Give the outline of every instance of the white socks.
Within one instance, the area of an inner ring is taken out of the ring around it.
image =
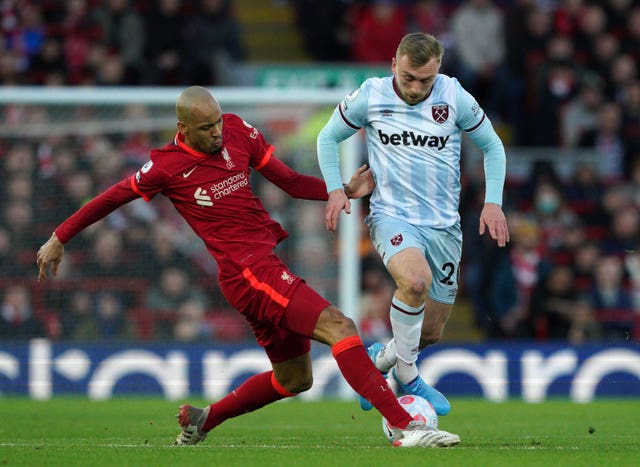
[[[396,376],[404,384],[408,383],[418,376],[418,371],[416,365],[418,355],[422,324],[424,316],[424,304],[417,307],[412,307],[393,297],[390,312],[390,319],[394,337],[386,346],[385,352],[379,352],[376,366],[382,371],[388,371],[396,363]]]

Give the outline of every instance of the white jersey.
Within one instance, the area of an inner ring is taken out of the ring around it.
[[[376,182],[376,186],[370,200],[370,214],[382,213],[408,222],[415,225],[442,228],[451,226],[459,222],[461,139],[462,130],[471,131],[478,127],[485,118],[484,113],[472,96],[464,90],[455,78],[439,74],[427,99],[415,105],[409,105],[401,99],[394,89],[393,77],[367,79],[360,88],[347,96],[338,107],[344,122],[352,128],[365,128],[369,163]]]

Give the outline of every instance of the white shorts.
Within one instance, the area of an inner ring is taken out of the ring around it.
[[[368,215],[365,222],[369,228],[370,237],[375,248],[386,267],[391,257],[403,250],[410,247],[414,247],[422,251],[431,269],[433,278],[429,291],[429,297],[436,301],[448,304],[453,304],[457,295],[459,272],[462,250],[462,233],[459,223],[447,228],[440,229],[416,226],[382,214],[378,214],[374,216]]]

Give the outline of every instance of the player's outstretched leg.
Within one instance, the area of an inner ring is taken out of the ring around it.
[[[408,383],[404,383],[397,378],[395,367],[392,371],[392,375],[399,387],[400,391],[409,394],[420,396],[430,402],[439,416],[447,415],[450,411],[450,403],[443,394],[425,382],[420,375]]]
[[[385,349],[384,345],[380,343],[375,343],[368,347],[367,352],[369,356],[375,365],[376,363],[377,357],[380,351]],[[361,409],[367,411],[372,410],[373,406],[368,400],[361,396],[359,397]],[[389,370],[385,371],[380,370],[381,374],[386,377]]]
[[[448,432],[432,428],[425,425],[424,421],[418,420],[413,420],[406,428],[395,428],[392,430],[393,436],[392,442],[394,447],[401,447],[405,448],[418,447],[451,447],[460,443],[460,438],[457,434],[453,434]]]
[[[203,409],[198,408],[190,405],[183,405],[179,407],[179,412],[176,417],[182,430],[178,435],[174,444],[178,446],[195,445],[204,440],[209,432],[203,431],[202,427],[207,419],[210,410],[209,406]]]

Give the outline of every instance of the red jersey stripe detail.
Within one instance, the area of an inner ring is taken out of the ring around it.
[[[276,380],[275,375],[272,371],[271,378],[271,383],[274,389],[281,395],[285,397],[292,397],[296,395],[295,393],[292,393],[288,391]]]
[[[269,285],[263,282],[260,282],[255,276],[248,268],[243,269],[243,276],[248,280],[252,287],[265,293],[274,301],[284,307],[286,307],[289,303],[289,299],[285,297],[279,293]]]
[[[149,202],[150,198],[141,191],[140,191],[135,183],[134,178],[136,176],[131,176],[130,179],[130,184],[133,191],[142,197],[145,201]]]
[[[176,135],[175,140],[177,143],[177,145],[185,151],[195,156],[200,157],[207,157],[207,154],[197,151],[194,149],[185,144],[181,139],[180,140],[181,135],[184,140],[184,136],[183,136],[178,132]]]
[[[354,347],[363,346],[362,339],[358,335],[354,335],[345,338],[335,344],[331,347],[331,351],[334,358],[341,353]]]
[[[255,169],[258,170],[265,166],[269,161],[275,149],[272,145],[269,148],[260,162],[256,167],[255,165]]]

